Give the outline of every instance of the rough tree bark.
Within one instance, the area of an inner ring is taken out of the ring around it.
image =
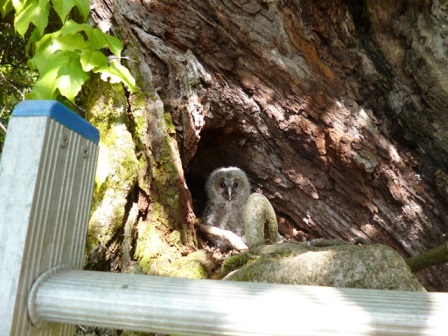
[[[187,245],[194,246],[194,235],[191,230],[194,216],[202,216],[203,185],[208,174],[217,166],[236,165],[246,171],[256,191],[261,192],[269,198],[278,215],[281,234],[290,239],[335,238],[351,241],[358,237],[389,245],[405,257],[420,254],[444,242],[447,230],[448,170],[448,117],[445,112],[448,106],[447,57],[448,9],[444,1],[395,1],[229,0],[191,1],[157,0],[125,1],[93,0],[92,4],[95,21],[102,27],[108,27],[127,42],[128,63],[139,80],[139,93],[127,96],[130,120],[144,119],[143,126],[129,128],[146,168],[141,176],[146,176],[146,182],[136,182],[144,201],[140,202],[140,214],[150,214],[159,201],[178,196],[178,206],[167,215],[172,229],[187,233],[183,239]],[[418,273],[421,280],[439,290],[448,290],[448,266],[444,264]],[[154,177],[167,170],[173,174],[163,175],[172,182],[164,183]],[[169,133],[160,133],[160,122],[164,124]],[[194,198],[194,215],[189,190]]]

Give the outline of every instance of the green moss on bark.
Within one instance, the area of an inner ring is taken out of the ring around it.
[[[125,95],[121,85],[113,85],[106,83],[101,83],[101,90],[97,90],[98,83],[94,80],[89,87],[88,93],[87,118],[100,132],[100,148],[91,218],[89,224],[87,240],[87,262],[96,262],[94,257],[95,252],[108,246],[111,240],[124,223],[127,200],[129,194],[136,182],[139,165],[135,152],[134,141],[128,129],[127,104]]]
[[[152,75],[145,72],[145,64],[131,63],[131,71],[137,79],[137,90],[127,98],[121,85],[111,85],[101,82],[92,82],[87,92],[87,119],[101,131],[100,154],[92,214],[87,239],[88,252],[87,259],[92,265],[100,258],[106,258],[106,252],[116,245],[111,244],[112,239],[120,243],[120,233],[127,216],[126,210],[133,196],[131,192],[138,190],[141,196],[138,200],[139,213],[135,228],[136,235],[132,237],[133,253],[132,260],[126,264],[134,267],[126,270],[147,274],[195,277],[205,277],[207,272],[198,261],[189,259],[181,254],[185,245],[194,245],[194,230],[185,222],[180,199],[181,177],[183,173],[176,141],[174,125],[162,102],[147,80]],[[102,250],[104,255],[99,257],[95,251]],[[146,74],[144,79],[141,74]]]

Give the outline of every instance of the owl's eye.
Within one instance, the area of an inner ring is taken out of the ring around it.
[[[223,181],[220,185],[220,187],[224,189],[225,187],[226,189],[226,183],[224,182]]]
[[[238,187],[238,183],[236,182],[233,183],[233,188],[237,188]]]

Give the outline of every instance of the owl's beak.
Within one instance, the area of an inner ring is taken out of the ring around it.
[[[227,189],[227,195],[229,202],[232,198],[232,189],[233,188],[229,187]]]

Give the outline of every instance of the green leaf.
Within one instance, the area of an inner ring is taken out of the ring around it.
[[[57,94],[56,90],[59,90],[60,93],[72,102],[81,89],[82,86],[89,76],[83,69],[79,61],[79,57],[78,53],[65,51],[58,51],[49,56],[48,62],[52,66],[45,66],[43,70],[40,70],[41,74],[36,82],[31,94],[34,99],[54,99]]]
[[[84,19],[86,21],[90,12],[90,1],[88,0],[74,0],[75,3],[80,12]]]
[[[13,4],[11,0],[4,0],[0,5],[0,13],[3,18],[13,9]]]
[[[68,34],[74,34],[78,33],[82,31],[86,32],[87,35],[92,35],[91,31],[94,30],[92,27],[87,24],[80,24],[72,20],[67,20],[59,32],[63,35]]]
[[[89,49],[94,50],[98,50],[108,47],[111,51],[111,52],[119,57],[123,48],[122,44],[120,40],[96,28],[93,28],[87,24],[80,24],[75,22],[69,19],[60,30],[61,35],[71,34],[75,34],[80,32],[84,32],[87,36],[90,43]]]
[[[61,66],[58,72],[58,84],[57,86],[61,94],[67,98],[74,103],[74,99],[81,89],[83,84],[90,76],[85,72],[83,70],[78,60],[72,58],[69,63],[65,64]]]
[[[22,9],[24,5],[26,0],[25,1],[21,0],[12,0],[12,3],[14,8],[16,12],[16,13],[22,10]]]
[[[50,6],[49,0],[28,0],[22,9],[16,13],[15,19],[14,23],[17,31],[23,38],[27,31],[30,23],[33,23],[42,35],[48,23],[48,21]]]
[[[96,49],[99,50],[108,47],[112,53],[119,57],[120,57],[121,51],[123,48],[122,44],[120,40],[108,34],[104,33],[100,30],[98,29],[94,29],[89,37],[91,41],[92,47],[92,49]]]
[[[58,50],[69,50],[67,51],[81,50],[85,49],[87,47],[89,43],[85,41],[82,35],[78,33],[79,34],[72,34],[64,35],[60,36],[53,41],[53,42]]]
[[[60,18],[62,22],[65,22],[67,16],[72,9],[76,4],[74,0],[52,0],[53,6],[56,12]]]
[[[30,54],[30,49],[34,54],[36,51],[36,44],[42,39],[42,35],[40,34],[39,30],[35,28],[31,34],[26,46],[26,53],[28,57]]]
[[[123,46],[120,40],[86,24],[79,24],[72,20],[67,20],[69,13],[76,6],[85,19],[90,13],[90,0],[1,0],[3,3],[0,8],[0,15],[14,8],[16,13],[15,22],[15,28],[20,35],[25,36],[31,24],[35,27],[27,45],[27,53],[35,55],[27,62],[32,70],[37,70],[40,74],[31,93],[32,98],[43,99],[53,99],[60,94],[72,102],[89,76],[88,72],[92,71],[101,74],[101,78],[112,83],[122,82],[132,91],[135,86],[135,80],[126,67],[122,66],[118,60],[113,61],[109,63],[102,51],[107,48],[119,59]],[[63,24],[61,29],[50,34],[44,34],[47,26],[50,8],[50,1]]]
[[[29,60],[28,64],[32,70],[37,70],[41,73],[45,72],[47,68],[54,67],[60,60],[61,55],[56,47],[53,43],[54,41],[55,33],[51,34],[47,34],[42,37],[40,41],[35,44],[35,54],[33,58]],[[58,59],[58,62],[54,61]]]
[[[87,49],[82,51],[80,57],[80,61],[84,71],[88,72],[89,71],[100,68],[106,66],[108,62],[106,57],[102,52],[94,50]]]
[[[40,67],[36,67],[35,69],[39,70],[40,74],[31,93],[34,99],[52,99],[55,97],[55,93],[58,84],[57,80],[60,67],[69,62],[70,55],[67,55],[67,52],[57,51],[47,56],[43,52],[39,55],[44,58],[46,57],[46,63],[39,64]]]
[[[57,78],[59,68],[53,68],[48,71],[40,75],[35,84],[30,94],[30,98],[35,99],[40,99],[44,100],[56,98],[56,94],[57,84],[56,80]]]
[[[104,34],[107,41],[107,45],[111,52],[117,56],[120,57],[123,46],[122,42],[117,38],[108,34],[104,33],[102,34]]]
[[[111,83],[116,83],[123,82],[128,88],[132,92],[135,86],[135,80],[127,68],[121,65],[118,60],[111,62],[109,67],[104,67],[94,72],[100,72],[102,80],[106,81],[110,80]]]

